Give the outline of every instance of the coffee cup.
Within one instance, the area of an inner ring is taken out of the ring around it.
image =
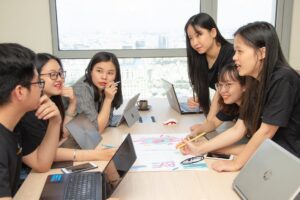
[[[148,109],[148,101],[146,100],[140,100],[138,101],[137,102],[138,108],[143,110]]]

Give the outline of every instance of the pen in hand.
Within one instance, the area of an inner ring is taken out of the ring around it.
[[[194,137],[187,142],[192,142],[205,135],[207,132],[204,132],[200,134],[195,137]],[[185,146],[187,144],[185,143],[181,143],[177,145],[176,148],[179,149]]]

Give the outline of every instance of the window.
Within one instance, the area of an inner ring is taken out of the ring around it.
[[[176,91],[179,96],[183,96],[187,97],[191,95],[191,90],[189,86],[186,63],[186,58],[129,58],[127,59],[119,59],[121,70],[122,83],[123,95],[128,98],[139,92],[140,92],[142,98],[153,97],[161,97],[165,95],[165,91],[162,87],[161,78],[165,78],[170,81],[176,85]],[[64,68],[67,72],[66,81],[67,85],[72,85],[84,74],[85,66],[87,66],[89,61],[88,59],[64,59],[62,60]]]
[[[228,39],[233,39],[233,35],[236,30],[240,27],[248,23],[256,21],[267,21],[275,26],[276,8],[276,0],[253,0],[249,1],[231,0],[218,0],[218,4],[217,21],[218,27],[223,36]],[[233,8],[239,8],[237,9],[231,9]]]
[[[63,64],[67,73],[66,84],[70,85],[83,75],[90,58],[98,51],[109,51],[116,54],[119,59],[121,68],[123,92],[126,99],[132,96],[138,91],[141,92],[141,96],[147,97],[154,96],[161,96],[163,92],[160,83],[160,78],[165,78],[174,83],[179,93],[187,93],[190,91],[187,72],[184,25],[190,16],[200,11],[200,0],[194,0],[187,1],[177,0],[172,1],[172,6],[170,6],[170,1],[162,0],[154,0],[150,1],[142,0],[112,0],[108,1],[98,0],[58,0],[54,1],[50,1],[52,17],[52,26],[54,37],[54,54],[63,59]]]
[[[191,0],[185,2],[181,0],[172,0],[172,8],[169,1],[157,0],[145,1],[147,0],[111,0],[107,1],[101,0],[56,0],[59,48],[61,50],[86,50],[109,49],[156,49],[185,48],[185,40],[183,28],[186,20],[190,17],[191,13],[195,13],[199,12],[199,0]]]
[[[180,94],[190,96],[190,90],[187,71],[184,25],[189,18],[200,11],[208,13],[216,20],[222,34],[228,39],[232,39],[232,35],[238,27],[253,21],[262,20],[270,22],[275,25],[284,51],[288,57],[290,27],[293,2],[288,0],[254,0],[250,1],[230,0],[190,0],[186,1],[178,0],[169,1],[165,0],[111,0],[107,1],[101,0],[49,0],[50,4],[53,39],[53,54],[63,59],[63,63],[67,73],[66,83],[70,85],[83,75],[90,58],[98,51],[108,51],[117,55],[121,66],[122,84],[125,98],[129,98],[139,91],[143,97],[157,97],[162,95],[159,79],[165,78],[173,83]]]

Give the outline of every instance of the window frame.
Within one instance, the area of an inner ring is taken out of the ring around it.
[[[278,36],[281,43],[282,49],[287,59],[289,55],[290,40],[291,30],[291,23],[293,11],[293,4],[294,0],[277,0],[275,25]],[[59,47],[58,28],[57,23],[56,0],[49,0],[50,10],[50,20],[51,22],[52,36],[53,54],[57,56],[62,59],[89,59],[100,50],[60,50]],[[105,51],[109,51],[115,54],[119,58],[143,58],[182,57],[186,57],[186,48],[174,48],[172,49],[105,49]],[[199,11],[208,13],[215,19],[217,19],[217,8],[218,0],[200,0],[200,6]]]

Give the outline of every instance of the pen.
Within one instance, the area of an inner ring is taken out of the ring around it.
[[[106,144],[102,144],[100,145],[106,148],[116,148],[112,145]]]
[[[194,86],[192,86],[192,91],[193,97],[193,101],[195,101],[195,93]]]
[[[201,137],[205,135],[207,132],[204,132],[200,134],[188,141],[191,142],[192,142]],[[187,144],[185,143],[183,143],[176,146],[177,150],[179,148],[181,148]]]
[[[193,90],[193,101],[195,101],[195,95]]]

